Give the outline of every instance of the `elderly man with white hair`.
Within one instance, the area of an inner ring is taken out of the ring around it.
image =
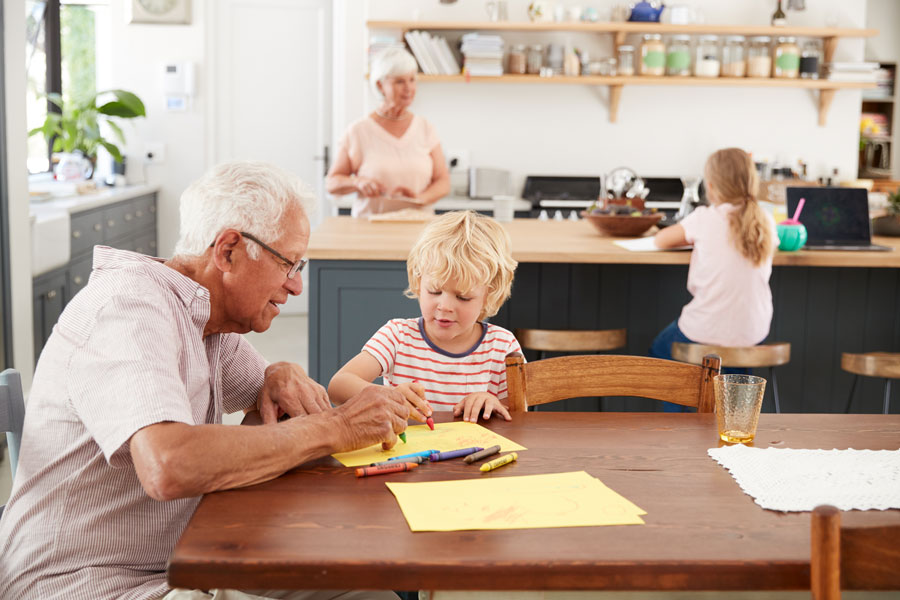
[[[288,297],[299,294],[310,230],[307,212],[313,198],[296,177],[264,163],[230,163],[214,169],[184,191],[181,201],[181,236],[172,259],[167,261],[101,246],[95,247],[90,283],[66,306],[38,361],[27,410],[18,468],[11,496],[0,521],[0,598],[133,599],[234,599],[261,596],[287,598],[397,598],[389,592],[283,592],[247,594],[230,590],[168,590],[165,573],[167,559],[204,493],[261,483],[309,460],[378,443],[391,447],[406,426],[409,410],[400,393],[372,385],[343,406],[333,409],[324,390],[293,363],[268,364],[239,333],[266,331]],[[259,410],[264,424],[255,427],[222,425],[222,413]]]
[[[382,51],[373,61],[369,75],[373,90],[381,101],[373,113],[351,124],[339,144],[335,161],[326,180],[328,192],[334,194],[357,194],[352,207],[352,216],[359,217],[411,208],[424,208],[430,211],[432,205],[449,192],[449,173],[436,131],[429,122],[409,111],[416,94],[417,63],[410,53],[403,49],[392,48]]]

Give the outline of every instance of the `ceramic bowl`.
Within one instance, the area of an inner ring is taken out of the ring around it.
[[[663,213],[656,213],[638,216],[620,215],[592,214],[582,211],[581,216],[595,227],[600,234],[615,237],[639,237],[663,218]]]

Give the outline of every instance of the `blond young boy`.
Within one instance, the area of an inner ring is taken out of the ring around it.
[[[412,406],[411,417],[422,422],[435,410],[450,411],[468,421],[476,422],[482,413],[486,420],[496,413],[511,420],[506,402],[507,393],[505,358],[509,352],[522,352],[513,334],[504,328],[484,322],[485,318],[495,315],[510,293],[517,262],[512,259],[510,239],[504,228],[492,219],[470,211],[447,213],[433,220],[424,230],[411,251],[407,263],[409,287],[404,294],[419,301],[422,317],[392,319],[378,330],[364,346],[362,352],[348,362],[331,380],[328,390],[332,403],[341,404],[381,376],[385,385],[397,388]]]

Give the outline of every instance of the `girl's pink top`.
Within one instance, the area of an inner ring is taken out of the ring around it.
[[[773,311],[772,297],[769,282],[772,269],[772,254],[756,267],[739,252],[730,235],[728,216],[736,207],[730,204],[720,204],[709,207],[700,207],[681,221],[687,241],[694,245],[689,268],[687,288],[694,297],[683,309],[677,325],[687,337],[698,343],[726,346],[751,346],[762,342],[769,332]],[[773,243],[777,238],[774,219],[767,213],[766,218],[771,230]]]
[[[358,196],[354,201],[351,214],[354,218],[420,206],[395,195],[391,198],[391,191],[398,186],[405,187],[418,194],[425,190],[432,182],[434,167],[431,153],[439,144],[439,139],[433,126],[424,118],[414,115],[408,129],[398,138],[388,132],[370,116],[361,119],[350,125],[340,144],[347,149],[352,172],[361,177],[373,178],[385,187],[385,197],[368,197]]]

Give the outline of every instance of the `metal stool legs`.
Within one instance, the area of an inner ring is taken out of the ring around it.
[[[883,410],[883,414],[890,414],[890,406],[891,384],[891,379],[886,377],[885,381],[884,396]]]
[[[775,374],[774,367],[769,366],[769,372],[770,378],[772,382],[772,387],[775,407],[775,411],[778,415],[781,413],[779,396],[778,392],[777,379]]]
[[[854,374],[847,402],[844,411],[845,414],[849,414],[857,382],[859,378],[859,374]]]

